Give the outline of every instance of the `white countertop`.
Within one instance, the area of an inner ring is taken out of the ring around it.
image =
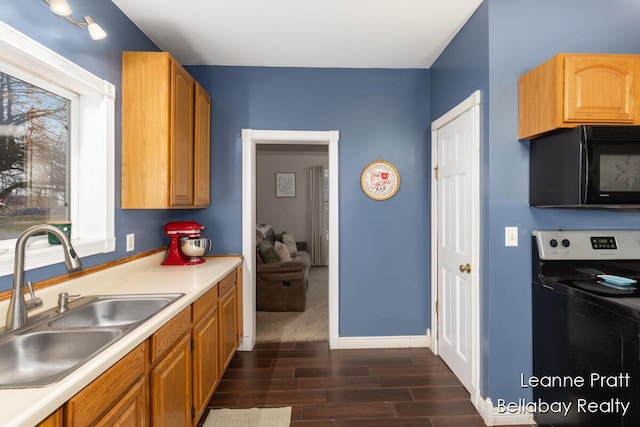
[[[54,307],[56,307],[59,292],[86,295],[125,294],[152,293],[184,293],[185,295],[130,332],[91,360],[56,384],[46,387],[22,389],[0,389],[0,426],[34,426],[49,415],[129,352],[136,347],[177,314],[203,294],[242,262],[241,256],[208,258],[205,263],[194,266],[165,266],[159,265],[164,258],[164,253],[159,253],[36,291],[36,296],[43,299],[43,307],[29,312],[30,316]],[[0,327],[5,323],[8,300],[0,302]]]

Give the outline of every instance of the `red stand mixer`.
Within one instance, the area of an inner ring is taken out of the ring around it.
[[[176,221],[167,223],[164,227],[165,234],[170,237],[170,241],[166,259],[162,263],[162,265],[194,265],[204,263],[205,259],[202,257],[206,251],[211,249],[211,240],[207,238],[201,237],[201,233],[204,228],[204,226],[194,221]]]

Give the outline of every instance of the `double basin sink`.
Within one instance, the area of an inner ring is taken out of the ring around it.
[[[68,310],[61,312],[56,308],[42,313],[36,321],[23,328],[0,335],[0,389],[41,387],[53,384],[65,377],[179,298],[185,294],[162,294],[153,294],[85,296],[70,302]]]

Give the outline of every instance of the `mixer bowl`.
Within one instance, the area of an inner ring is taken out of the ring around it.
[[[196,238],[182,237],[180,240],[180,249],[183,254],[190,257],[198,257],[203,256],[206,251],[211,249],[211,240],[208,238]]]

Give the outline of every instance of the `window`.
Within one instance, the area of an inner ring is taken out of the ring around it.
[[[114,104],[115,87],[110,83],[100,79],[5,24],[0,21],[0,124],[0,244],[0,277],[13,273],[13,250],[16,238],[24,229],[33,224],[63,219],[72,221],[72,242],[80,257],[115,251],[114,222]],[[49,245],[46,236],[30,238],[24,269],[31,269],[64,261],[62,251]]]
[[[68,196],[69,192],[68,177],[69,153],[72,107],[77,105],[75,94],[60,89],[21,72],[0,63],[0,240],[17,238],[22,231],[30,226],[55,220],[70,220]]]

